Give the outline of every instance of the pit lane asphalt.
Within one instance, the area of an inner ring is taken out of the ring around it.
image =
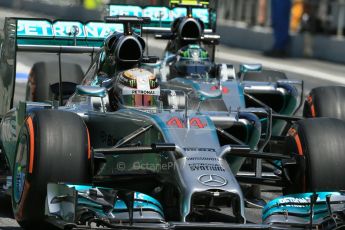
[[[259,52],[227,47],[220,45],[217,49],[216,59],[217,63],[225,63],[234,64],[237,68],[239,63],[263,63],[264,66],[285,71],[289,79],[303,80],[305,84],[305,95],[313,88],[318,86],[337,85],[345,85],[345,66],[343,65],[314,60],[289,58],[283,59],[274,59],[265,57]],[[14,219],[11,210],[11,204],[10,199],[0,195],[0,230],[19,230],[18,225]],[[39,55],[30,53],[18,55],[18,61],[17,72],[26,77],[32,65],[37,62],[42,60],[47,61],[57,60],[57,55],[51,55],[48,58],[46,54],[43,59]],[[0,28],[3,28],[4,17],[16,16],[25,17],[44,17],[44,15],[39,15],[21,11],[16,11],[0,8]],[[161,56],[166,43],[164,41],[160,41],[149,39],[148,43],[149,47],[149,54]],[[261,211],[257,209],[246,209],[246,214],[249,221],[254,222],[260,222]],[[91,57],[80,56],[76,57],[71,56],[66,58],[69,61],[77,63],[83,63]],[[268,201],[280,194],[269,192],[263,192],[263,198]],[[16,94],[22,94],[25,89],[24,84],[19,84],[16,90]],[[87,65],[81,66],[85,72]]]

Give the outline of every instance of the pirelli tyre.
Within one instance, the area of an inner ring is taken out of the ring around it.
[[[274,70],[263,69],[262,71],[258,72],[250,72],[244,73],[243,80],[245,81],[249,81],[268,82],[276,82],[280,80],[286,80],[288,79],[285,73],[283,72],[278,71]]]
[[[26,229],[36,229],[45,226],[44,219],[47,188],[47,183],[62,182],[82,184],[86,183],[90,183],[91,175],[91,157],[89,136],[87,128],[84,122],[78,115],[69,112],[54,110],[43,110],[36,111],[27,118],[18,138],[16,151],[15,164],[13,169],[12,200],[13,211],[16,219],[20,225]]]
[[[285,192],[286,194],[293,193],[298,193],[318,191],[337,191],[345,189],[345,180],[340,180],[341,175],[345,175],[345,169],[344,165],[345,159],[345,143],[344,139],[345,133],[345,123],[344,121],[332,118],[312,118],[310,119],[300,120],[294,124],[288,132],[286,147],[287,153],[294,153],[300,155],[297,159],[297,165],[288,167],[287,170],[289,176],[292,184],[288,183]]]
[[[56,60],[52,62],[39,62],[34,64],[30,71],[29,76],[26,92],[26,100],[38,102],[42,102],[51,100],[56,99],[59,93],[58,89],[59,77],[59,64]],[[61,62],[62,87],[63,98],[66,98],[74,93],[76,85],[80,84],[84,76],[82,69],[78,64],[68,63]]]
[[[305,102],[304,107],[303,113],[304,117],[328,117],[337,118],[345,121],[345,87],[341,86],[328,86],[324,87],[318,87],[311,90]]]

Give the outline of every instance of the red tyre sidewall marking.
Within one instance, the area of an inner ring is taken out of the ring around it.
[[[310,109],[312,117],[316,117],[315,107],[313,103],[313,100],[311,95],[310,95],[307,97],[307,101],[310,107]]]
[[[304,156],[303,149],[300,138],[297,132],[294,128],[290,128],[289,132],[288,130],[288,135],[292,136],[293,137],[297,147],[298,153],[300,156]],[[304,173],[303,184],[303,190],[306,191],[306,177]]]
[[[26,121],[26,123],[29,134],[29,172],[31,175],[33,171],[34,157],[34,130],[32,117],[28,117]],[[20,221],[23,220],[24,216],[24,205],[28,195],[28,192],[30,188],[30,184],[26,178],[24,183],[24,187],[21,199],[20,200],[15,216],[16,220]]]
[[[87,134],[88,144],[87,155],[88,153],[88,160],[92,159],[91,158],[91,150],[90,137],[88,128],[86,127]]]
[[[30,143],[29,160],[29,173],[31,174],[33,173],[34,159],[34,132],[33,121],[31,117],[28,117],[27,121],[26,122],[28,127]]]

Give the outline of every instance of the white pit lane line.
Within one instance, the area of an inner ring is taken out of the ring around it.
[[[340,74],[340,71],[334,72],[332,74],[321,68],[312,68],[312,66],[317,66],[317,63],[311,66],[305,67],[301,66],[306,59],[300,59],[300,63],[298,59],[275,59],[271,58],[263,57],[255,51],[246,50],[244,54],[238,53],[237,48],[228,47],[228,46],[221,45],[217,47],[216,54],[216,59],[222,59],[229,63],[235,62],[238,63],[247,63],[251,64],[259,63],[266,67],[287,72],[293,73],[293,74],[306,76],[310,79],[316,79],[323,80],[339,84],[345,84],[345,67],[344,70],[344,74]],[[146,40],[146,36],[144,36],[144,40],[149,44],[155,44],[148,49],[158,49],[163,51],[166,46],[166,41],[161,40],[157,40],[151,37],[148,37],[148,41]],[[19,61],[17,64],[17,72],[28,73],[31,67],[24,63]],[[253,56],[249,56],[251,52],[253,52]]]
[[[235,51],[240,48],[234,48],[235,50],[234,54],[231,54],[233,47],[229,47],[224,45],[219,45],[216,50],[216,59],[222,59],[228,61],[230,65],[234,60],[236,63],[257,64],[257,63],[261,64],[265,67],[291,73],[298,75],[308,76],[308,78],[312,79],[316,79],[323,80],[345,85],[345,68],[344,70],[344,74],[340,75],[339,73],[335,74],[328,73],[327,71],[322,71],[322,69],[312,69],[311,66],[306,67],[300,66],[301,64],[298,59],[294,60],[295,59],[275,59],[271,58],[263,57],[255,51],[246,50],[247,53],[253,52],[254,55],[251,57],[247,55],[240,54]],[[149,37],[148,44],[154,43],[155,48],[165,49],[166,42],[161,40],[156,40]],[[300,60],[302,61],[307,60],[302,58]],[[282,63],[288,61],[291,63]],[[229,52],[224,52],[225,49]],[[144,35],[145,41],[146,39]],[[315,59],[311,59],[312,61]]]
[[[21,62],[18,62],[16,68],[16,72],[19,73],[29,73],[30,70],[32,66],[27,65]]]
[[[320,71],[321,70],[314,70],[309,68],[305,68],[298,66],[289,64],[279,63],[275,60],[260,60],[259,58],[255,57],[250,57],[242,55],[234,54],[230,54],[225,52],[219,51],[218,50],[216,56],[228,60],[237,60],[238,62],[249,63],[259,63],[263,65],[264,66],[274,69],[291,72],[292,73],[302,75],[306,75],[310,77],[310,78],[314,78],[324,80],[331,81],[336,83],[345,84],[345,73],[341,76]]]

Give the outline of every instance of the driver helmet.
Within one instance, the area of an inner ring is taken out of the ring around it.
[[[190,76],[197,75],[202,77],[208,75],[212,68],[212,63],[210,60],[208,52],[203,48],[202,48],[198,45],[189,45],[185,47],[184,47],[178,51],[178,53],[176,61],[174,65],[174,67],[179,75],[186,76]]]
[[[145,69],[139,68],[135,68],[119,73],[117,80],[115,82],[114,93],[117,100],[122,106],[135,108],[133,107],[157,108],[159,100],[160,94],[160,87],[157,79],[155,75],[151,72]]]

